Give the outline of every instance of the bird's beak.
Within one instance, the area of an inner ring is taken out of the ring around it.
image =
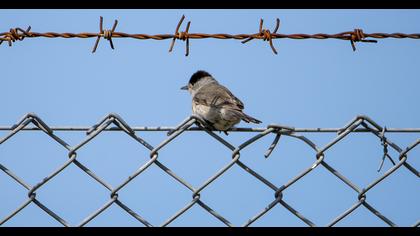
[[[188,90],[188,85],[184,86],[179,89],[184,90]]]

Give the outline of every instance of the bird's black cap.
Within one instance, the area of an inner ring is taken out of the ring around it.
[[[202,70],[198,70],[200,71],[195,72],[191,77],[189,81],[190,84],[193,85],[199,80],[204,77],[211,76],[208,72]]]

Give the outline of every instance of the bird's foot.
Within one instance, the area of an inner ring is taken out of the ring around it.
[[[225,135],[229,135],[230,134],[226,131],[218,130],[216,131],[219,131],[219,134],[223,132]]]

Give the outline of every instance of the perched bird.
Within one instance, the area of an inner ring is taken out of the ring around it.
[[[244,108],[244,104],[225,87],[218,83],[207,71],[199,70],[192,75],[187,86],[180,88],[183,90],[188,90],[192,97],[192,109],[193,113],[201,118],[208,123],[209,126],[214,129],[220,131],[224,131],[226,135],[228,133],[225,131],[237,124],[242,120],[248,123],[250,122],[258,124],[262,122],[246,114],[242,111]]]

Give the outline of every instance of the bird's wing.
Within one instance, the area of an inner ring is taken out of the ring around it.
[[[193,102],[200,104],[209,106],[222,107],[227,106],[231,108],[240,110],[244,109],[244,104],[225,87],[219,84],[210,84],[202,88],[195,94],[193,98]]]

